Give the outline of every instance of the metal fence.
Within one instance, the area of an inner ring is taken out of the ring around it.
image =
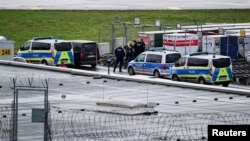
[[[209,113],[191,114],[186,113],[184,114],[162,113],[155,114],[151,115],[125,115],[106,113],[89,111],[73,110],[65,110],[56,108],[52,108],[50,113],[51,117],[51,121],[52,139],[57,141],[62,140],[156,140],[179,141],[192,141],[207,140],[207,128],[208,124],[214,124],[212,125],[221,124],[225,125],[230,124],[236,125],[239,124],[250,124],[250,115],[228,114]]]
[[[190,25],[196,25],[197,29],[202,27],[202,25],[206,24],[202,21],[198,21],[186,22],[187,23],[182,22],[178,23],[178,21],[175,21],[176,23],[171,22],[171,24],[166,24],[166,23],[170,23],[165,19],[161,19],[162,23],[158,23],[160,24],[158,25],[155,23],[156,19],[142,19],[142,23],[137,25],[132,22],[128,21],[124,21],[120,20],[116,21],[116,20],[110,22],[108,27],[103,27],[99,29],[98,36],[98,42],[101,43],[105,42],[110,44],[110,53],[114,53],[115,48],[119,46],[120,44],[127,45],[128,41],[132,41],[137,40],[138,33],[140,32],[142,33],[150,31],[165,31],[170,30],[181,29],[181,26]],[[172,19],[170,18],[168,17],[168,19]],[[161,24],[164,23],[165,23],[165,24]]]
[[[12,119],[12,107],[9,105],[0,105],[0,140],[3,141],[9,141],[12,134],[12,126],[13,128]]]
[[[38,141],[42,140],[47,141],[49,138],[48,134],[49,128],[47,124],[48,116],[47,118],[48,101],[47,102],[48,87],[47,80],[36,79],[32,77],[25,77],[23,76],[18,78],[16,77],[11,78],[8,80],[4,80],[3,87],[1,84],[1,101],[6,104],[0,106],[0,140],[7,141],[11,140],[12,141],[29,140]],[[34,116],[33,112],[37,109],[42,109],[42,115]],[[36,96],[36,100],[30,100],[28,99]]]
[[[129,42],[127,41],[132,41],[136,40],[137,36],[139,32],[151,31],[168,30],[172,29],[176,29],[176,25],[173,24],[169,25],[163,25],[158,27],[152,24],[146,24],[136,25],[132,24],[129,22],[120,22],[118,23],[112,22],[108,25],[110,26],[105,28],[100,28],[98,34],[98,42],[106,42],[110,43],[111,51],[113,53],[115,48],[121,43],[124,45],[125,45]],[[117,41],[120,40],[119,42]]]

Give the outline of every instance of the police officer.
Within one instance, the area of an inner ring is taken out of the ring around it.
[[[141,53],[141,49],[140,48],[141,44],[140,40],[137,40],[137,42],[135,42],[134,47],[135,52],[134,53],[134,57],[136,57]]]
[[[141,39],[140,44],[140,53],[144,52],[145,50],[145,44],[143,39]]]
[[[119,62],[119,72],[122,72],[123,59],[125,55],[125,52],[123,48],[123,45],[120,45],[119,47],[115,49],[116,62],[115,63],[113,72],[115,72],[116,68]]]
[[[132,43],[132,41],[129,41],[126,49],[126,61],[129,62],[134,59],[134,49]]]

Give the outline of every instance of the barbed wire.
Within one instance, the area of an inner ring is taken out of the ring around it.
[[[185,141],[200,141],[207,140],[207,126],[219,124],[228,125],[241,125],[250,124],[250,114],[226,113],[167,113],[132,115],[108,113],[79,109],[69,109],[67,110],[55,107],[51,107],[49,115],[49,133],[52,141],[67,140],[68,141],[75,140],[144,140],[157,140],[178,141],[176,140]],[[1,141],[8,141],[10,140],[12,125],[12,108],[8,105],[0,105],[0,137]],[[19,122],[27,124],[33,124],[26,121],[30,120],[31,115],[27,115]]]
[[[166,140],[170,141],[183,140],[193,141],[202,140],[206,140],[207,134],[207,126],[210,124],[235,124],[233,125],[242,124],[250,124],[250,115],[245,114],[241,115],[240,114],[220,113],[201,113],[197,114],[187,113],[161,113],[150,115],[123,115],[111,113],[106,113],[89,111],[71,110],[63,110],[55,108],[52,108],[50,112],[51,120],[51,135],[53,140]]]

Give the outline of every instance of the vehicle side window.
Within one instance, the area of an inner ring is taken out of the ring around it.
[[[45,43],[37,42],[33,42],[32,45],[32,50],[50,50],[50,43]]]
[[[167,55],[166,56],[166,63],[173,63],[177,61],[178,61],[179,58],[180,60],[181,56],[180,54],[169,54]]]
[[[146,62],[155,63],[161,63],[162,57],[161,55],[148,54],[146,60]]]
[[[153,57],[153,61],[156,63],[161,63],[162,57],[161,55],[154,55]]]
[[[146,61],[147,62],[152,62],[153,55],[151,54],[147,54]]]
[[[192,58],[188,58],[188,61],[187,66],[195,66],[204,67],[208,66],[208,60],[206,59]]]
[[[32,42],[27,42],[19,49],[22,51],[29,50],[31,43]]]
[[[175,64],[176,67],[180,67],[185,65],[186,63],[186,57],[182,57],[184,58],[180,58]]]
[[[72,49],[72,45],[71,42],[62,42],[60,43],[56,43],[54,44],[55,50],[60,51],[70,51]]]
[[[137,62],[144,62],[144,61],[146,55],[144,54],[142,54],[137,57]]]

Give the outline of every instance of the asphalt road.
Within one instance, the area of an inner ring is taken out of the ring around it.
[[[148,9],[156,10],[165,9],[170,10],[193,9],[245,9],[250,7],[250,0],[211,0],[207,1],[201,0],[135,0],[137,1],[131,0],[69,0],[71,1],[65,0],[27,0],[23,1],[17,0],[0,0],[0,9],[64,9],[68,9],[95,10],[129,10],[133,9],[137,10]]]

